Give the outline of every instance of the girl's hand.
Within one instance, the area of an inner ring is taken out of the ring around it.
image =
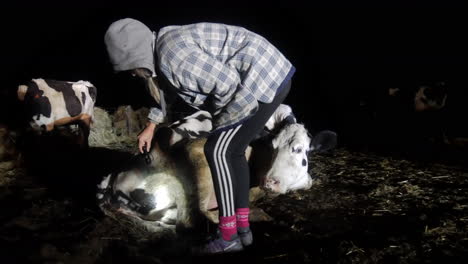
[[[149,152],[151,148],[151,144],[155,129],[156,129],[156,124],[154,123],[148,122],[147,126],[146,127],[138,136],[138,145],[140,153],[148,152]]]

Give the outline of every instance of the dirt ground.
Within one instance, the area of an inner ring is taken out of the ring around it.
[[[411,160],[340,148],[310,157],[311,171],[318,179],[310,190],[275,196],[268,194],[253,204],[273,217],[273,221],[252,223],[254,235],[254,244],[243,252],[237,254],[208,257],[194,257],[189,254],[190,245],[197,242],[206,231],[215,229],[208,224],[177,236],[170,234],[150,234],[123,220],[116,220],[104,215],[95,204],[95,187],[101,177],[129,158],[130,154],[126,151],[101,148],[91,148],[88,153],[78,150],[62,152],[51,149],[38,151],[29,161],[28,169],[18,168],[0,171],[0,263],[238,263],[243,260],[252,263],[438,263],[463,263],[468,256],[468,167],[464,164]]]

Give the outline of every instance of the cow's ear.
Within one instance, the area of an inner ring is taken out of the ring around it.
[[[17,94],[18,98],[20,101],[24,101],[24,98],[27,92],[28,88],[28,86],[24,85],[19,85],[17,90]]]
[[[277,149],[279,146],[279,141],[278,137],[274,137],[272,141],[272,145],[273,149]]]
[[[337,135],[334,131],[325,130],[320,132],[313,138],[313,139],[311,143],[311,151],[325,151],[329,150],[333,148],[337,145]]]

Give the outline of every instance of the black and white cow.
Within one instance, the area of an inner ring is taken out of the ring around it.
[[[85,81],[71,82],[41,79],[34,79],[25,85],[19,85],[17,91],[18,99],[23,102],[26,110],[27,118],[32,129],[37,132],[52,131],[54,127],[73,123],[77,123],[82,130],[86,142],[88,137],[93,116],[93,109],[96,101],[97,89],[89,82]]]
[[[98,186],[98,192],[97,197],[99,205],[104,212],[108,214],[118,212],[133,218],[140,224],[153,231],[163,228],[179,226],[188,227],[192,225],[193,210],[197,208],[193,204],[196,200],[194,193],[198,189],[193,187],[196,172],[190,173],[190,162],[182,158],[186,140],[199,138],[208,134],[212,130],[211,113],[204,111],[199,111],[166,127],[159,128],[155,135],[152,150],[145,155],[136,156],[134,160],[129,161],[129,169],[107,175]],[[179,151],[174,153],[175,144],[180,146]]]
[[[414,101],[414,108],[416,112],[428,111],[433,110],[440,110],[445,106],[447,97],[447,88],[444,82],[438,82],[432,85],[421,85],[415,94]]]
[[[112,214],[116,211],[131,217],[138,223],[154,231],[160,227],[177,224],[183,226],[190,226],[194,212],[198,210],[213,222],[217,222],[216,200],[210,171],[203,150],[206,138],[200,138],[187,141],[182,146],[181,152],[173,152],[164,150],[156,143],[149,154],[148,165],[142,162],[126,171],[109,175],[99,184],[97,197],[100,206],[104,212]],[[267,129],[274,132],[264,138],[263,142],[272,146],[263,147],[261,156],[270,157],[265,171],[259,175],[253,175],[262,187],[277,193],[283,193],[294,190],[311,188],[312,179],[308,172],[308,156],[309,150],[325,150],[334,147],[336,143],[336,134],[330,131],[319,133],[312,141],[304,126],[297,123],[289,106],[282,105],[273,115],[267,124]],[[186,136],[190,137],[207,133],[211,130],[211,115],[206,112],[198,112],[193,115],[164,128],[172,131],[161,141],[169,141],[174,145]],[[256,159],[256,156],[251,156],[252,146],[246,152],[247,159]]]

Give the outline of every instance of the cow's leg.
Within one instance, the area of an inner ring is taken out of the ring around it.
[[[210,221],[216,224],[219,222],[219,215],[218,206],[215,194],[213,189],[211,192],[210,196],[206,205],[206,210],[205,208],[204,214]],[[209,186],[212,188],[213,188],[213,186]]]
[[[83,115],[83,117],[79,120],[78,124],[80,129],[80,145],[84,148],[88,148],[89,146],[88,140],[90,132],[91,117],[87,115]]]
[[[188,160],[193,166],[193,176],[195,180],[197,189],[198,199],[198,203],[199,209],[202,215],[212,222],[217,223],[218,219],[217,215],[213,215],[212,210],[209,210],[217,207],[211,173],[207,163],[205,155],[203,151],[203,147],[207,139],[197,139],[189,142],[186,148]]]
[[[50,123],[45,126],[45,131],[48,132],[52,131],[54,128],[54,123]]]
[[[192,227],[193,225],[193,220],[191,216],[191,212],[187,202],[186,199],[178,199],[176,203],[177,203],[177,224],[178,228],[187,229]]]

